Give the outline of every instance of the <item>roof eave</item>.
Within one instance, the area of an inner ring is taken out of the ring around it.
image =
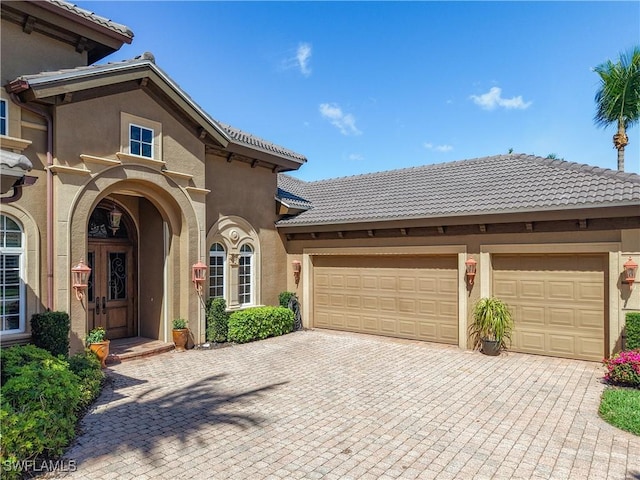
[[[468,212],[452,213],[440,216],[396,216],[392,218],[374,218],[351,220],[329,220],[305,222],[295,221],[296,219],[287,219],[276,222],[276,227],[280,230],[284,231],[288,229],[303,230],[316,228],[327,231],[327,228],[340,226],[350,230],[360,229],[364,225],[380,224],[380,228],[394,228],[409,222],[421,221],[421,226],[443,226],[455,224],[468,224],[504,222],[520,221],[524,222],[534,215],[545,214],[545,219],[554,220],[577,218],[576,213],[584,213],[584,217],[599,218],[604,218],[608,216],[624,216],[637,214],[640,206],[640,201],[631,201],[627,202],[616,202],[586,205],[575,205],[559,208],[507,210],[479,212]],[[614,215],[616,208],[620,210],[618,215]]]

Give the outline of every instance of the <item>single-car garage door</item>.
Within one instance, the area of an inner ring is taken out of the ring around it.
[[[493,295],[505,301],[511,308],[515,324],[511,347],[513,351],[579,359],[599,361],[605,356],[605,287],[606,257],[601,255],[493,255]]]
[[[452,344],[458,344],[458,303],[457,256],[424,257],[390,255],[386,256],[314,256],[313,298],[314,302],[314,327],[382,335]]]

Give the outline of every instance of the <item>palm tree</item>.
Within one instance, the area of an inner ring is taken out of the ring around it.
[[[601,82],[595,97],[597,111],[594,118],[596,125],[604,128],[616,122],[618,131],[613,137],[614,148],[618,149],[618,170],[624,171],[624,150],[629,141],[625,130],[640,120],[640,47],[636,46],[626,54],[622,53],[617,63],[614,63],[610,60],[595,67],[594,71],[600,76]]]

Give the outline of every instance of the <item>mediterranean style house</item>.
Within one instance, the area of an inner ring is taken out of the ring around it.
[[[2,2],[0,157],[2,178],[0,225],[0,339],[3,346],[29,341],[29,317],[46,309],[68,311],[71,319],[71,349],[81,350],[86,333],[97,325],[106,326],[108,338],[143,337],[170,342],[172,318],[187,318],[194,343],[205,342],[204,301],[222,296],[231,310],[277,303],[280,291],[294,291],[301,300],[304,326],[383,335],[469,347],[467,328],[473,303],[482,296],[499,296],[511,306],[516,324],[512,347],[514,351],[597,361],[623,346],[625,312],[640,309],[640,292],[626,277],[624,264],[640,263],[640,175],[520,154],[511,154],[305,183],[290,175],[308,160],[302,155],[215,120],[201,108],[146,53],[127,62],[99,63],[134,37],[126,27],[60,0],[33,2]],[[202,262],[208,267],[202,290],[194,289],[194,266]],[[92,270],[85,287],[74,279],[73,268],[86,265]]]

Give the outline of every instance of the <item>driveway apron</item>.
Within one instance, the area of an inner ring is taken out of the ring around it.
[[[597,416],[603,370],[598,363],[512,353],[491,357],[449,346],[315,330],[227,348],[168,353],[145,359],[130,361],[109,368],[109,382],[94,407],[81,421],[81,433],[64,457],[75,462],[77,471],[57,474],[59,478],[146,479],[380,479],[611,479],[640,478],[640,438],[609,426]]]

